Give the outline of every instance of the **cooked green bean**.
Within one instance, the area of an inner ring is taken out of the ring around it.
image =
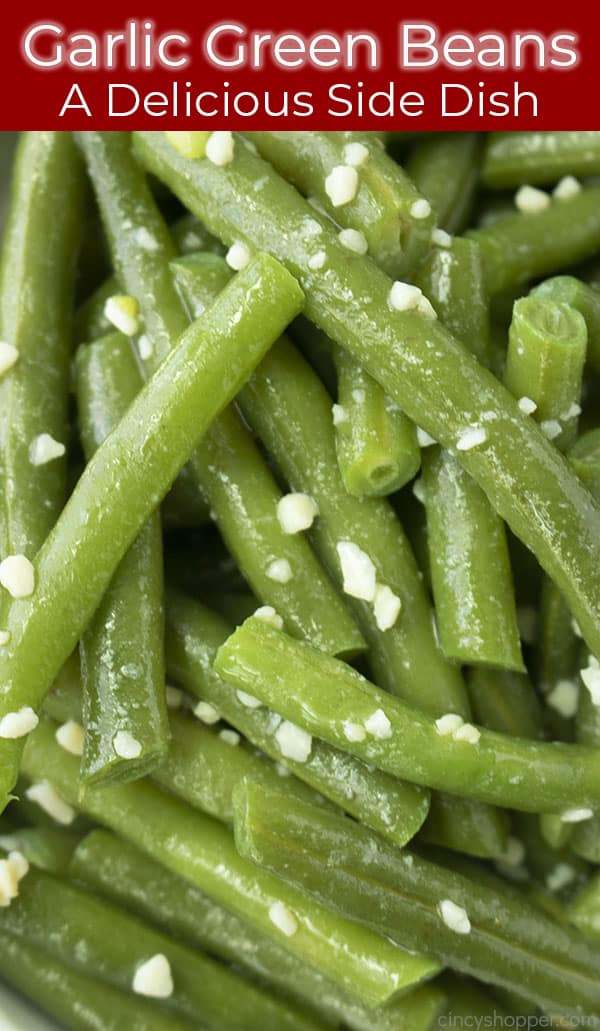
[[[306,761],[296,761],[288,756],[285,760],[275,735],[278,728],[270,711],[228,685],[213,669],[213,662],[218,649],[232,631],[224,620],[198,603],[172,590],[167,597],[167,621],[166,648],[169,674],[192,694],[208,702],[257,747],[277,761],[284,761],[287,768],[346,811],[400,845],[404,844],[416,833],[427,815],[429,804],[428,794],[378,771],[371,771],[361,762],[321,742],[315,742]]]
[[[557,812],[576,807],[597,806],[600,801],[600,755],[597,750],[574,745],[540,743],[477,729],[451,714],[438,722],[377,689],[351,667],[285,635],[254,616],[239,627],[217,653],[214,669],[234,686],[253,694],[276,712],[309,733],[358,756],[387,772],[436,788],[510,808],[533,812]]]
[[[331,401],[319,379],[286,339],[279,340],[269,361],[263,362],[239,401],[246,416],[254,426],[294,491],[304,492],[314,499],[319,514],[310,530],[316,548],[332,578],[343,588],[345,582],[336,545],[343,540],[355,543],[376,566],[377,581],[390,587],[402,603],[397,622],[384,631],[379,627],[372,605],[352,596],[348,598],[368,642],[377,677],[388,690],[420,699],[419,704],[428,709],[462,711],[468,700],[459,672],[444,660],[435,642],[429,606],[412,554],[393,510],[383,499],[350,497],[345,489],[336,460]],[[205,303],[212,284],[212,272],[206,277],[198,263],[196,277],[188,276],[183,284],[188,302]]]
[[[550,299],[560,304],[565,304],[575,309],[584,317],[587,329],[587,359],[596,371],[600,366],[600,293],[585,283],[573,276],[556,276],[543,281],[531,290],[531,296]]]
[[[276,514],[281,495],[269,469],[233,407],[228,408],[210,428],[202,444],[191,456],[192,472],[206,494],[224,538],[253,591],[265,603],[275,606],[291,631],[334,653],[352,655],[365,647],[361,636],[303,536],[284,533]],[[139,301],[149,345],[146,368],[154,370],[188,325],[188,314],[174,284],[169,263],[176,253],[166,225],[151,194],[144,173],[132,156],[128,134],[84,132],[80,136],[111,247],[115,268],[128,293]]]
[[[481,154],[481,140],[475,133],[437,133],[427,138],[421,138],[423,134],[418,135],[407,162],[407,171],[419,190],[431,204],[436,216],[439,227],[449,233],[461,232],[467,223],[478,183]]]
[[[102,830],[96,830],[87,835],[75,852],[71,866],[71,875],[89,889],[114,901],[170,933],[177,933],[188,946],[205,950],[235,965],[240,965],[268,986],[272,986],[318,1013],[322,1019],[336,1023],[340,1020],[355,1031],[428,1031],[431,1019],[443,1002],[443,996],[433,983],[415,990],[385,1006],[373,1009],[366,1007],[350,992],[345,992],[331,982],[319,971],[300,962],[283,946],[275,942],[142,853],[130,843]]]
[[[477,722],[493,731],[518,737],[535,739],[541,737],[543,732],[543,719],[540,704],[527,674],[503,670],[480,668],[470,670],[467,682],[471,702]]]
[[[580,406],[583,371],[587,345],[587,329],[583,315],[571,306],[537,295],[520,299],[515,303],[509,331],[509,341],[504,376],[505,384],[522,406],[529,405],[528,411],[540,424],[542,431],[560,450],[566,450],[573,444],[576,436]]]
[[[507,814],[503,810],[491,808],[478,801],[447,794],[442,791],[431,792],[430,810],[426,820],[418,835],[418,840],[482,859],[498,859],[505,851],[508,839],[509,821]]]
[[[69,133],[60,132],[23,132],[17,151],[7,228],[3,242],[0,290],[0,339],[12,349],[11,364],[0,377],[0,559],[23,554],[32,560],[56,520],[66,496],[66,462],[64,457],[68,430],[67,410],[70,354],[70,329],[76,256],[83,215],[83,169]]]
[[[160,514],[154,512],[122,560],[80,644],[83,692],[84,747],[80,775],[84,783],[141,776],[164,757],[168,747],[168,728],[164,688],[163,619],[163,564]],[[77,396],[81,438],[88,461],[117,424],[141,388],[142,380],[129,342],[120,334],[114,334],[79,349],[76,358]]]
[[[567,910],[570,921],[586,935],[595,938],[600,938],[600,870],[592,876],[584,887],[569,903]]]
[[[2,943],[2,979],[73,1031],[118,1031],[126,1027],[132,1031],[191,1031],[197,1024],[162,1008],[157,1003],[114,987],[63,964],[51,954],[5,933]]]
[[[208,425],[237,392],[243,380],[301,306],[303,296],[295,280],[268,255],[259,255],[226,289],[207,314],[191,326],[129,408],[116,430],[104,441],[85,470],[55,526],[39,552],[32,573],[36,584],[30,596],[12,601],[7,626],[11,643],[0,651],[0,675],[4,688],[0,705],[2,715],[30,706],[36,709],[97,608],[119,562],[178,473]],[[15,782],[22,739],[0,742],[0,808],[4,808],[8,795]]]
[[[106,315],[105,306],[109,298],[119,293],[119,285],[116,277],[110,275],[80,306],[76,312],[74,320],[74,338],[76,343],[84,343],[95,340],[112,331],[114,327]]]
[[[297,1008],[280,1002],[207,956],[179,944],[118,907],[50,874],[31,869],[19,884],[19,896],[0,912],[0,925],[3,935],[8,934],[32,946],[46,950],[63,963],[118,988],[163,999],[165,1005],[202,1026],[217,1031],[263,1031],[309,1031],[315,1024]],[[139,975],[147,963],[157,956],[167,959],[167,979],[148,973],[148,982]]]
[[[594,255],[600,247],[600,186],[589,186],[568,199],[551,202],[544,211],[537,213],[517,213],[500,219],[479,229],[468,231],[468,237],[477,241],[482,248],[487,288],[492,295],[514,286],[519,286],[533,279],[552,274]]]
[[[319,132],[271,131],[247,134],[264,158],[272,164],[283,177],[294,183],[303,194],[312,198],[345,229],[359,233],[362,238],[341,236],[350,251],[358,247],[363,254],[367,252],[391,276],[410,273],[428,250],[434,221],[430,205],[403,170],[384,150],[377,139],[367,138],[364,133],[346,132]]]
[[[385,938],[359,927],[316,904],[238,855],[231,835],[223,825],[165,793],[145,779],[88,789],[83,799],[78,801],[77,761],[55,742],[53,726],[42,721],[29,737],[22,761],[25,774],[33,781],[46,777],[66,800],[122,836],[258,930],[286,947],[297,958],[314,966],[341,987],[354,992],[366,1004],[376,1006],[437,973],[438,965],[419,955],[408,954],[391,945]],[[296,929],[291,935],[287,919],[282,932],[280,917],[290,910]]]
[[[69,864],[72,855],[80,840],[80,835],[65,829],[57,829],[50,827],[35,827],[26,826],[11,828],[8,833],[0,835],[0,848],[7,852],[18,850],[24,855],[28,862],[51,873],[64,874]]]
[[[334,348],[334,354],[338,383],[337,401],[339,418],[335,421],[336,446],[338,462],[344,486],[348,493],[357,497],[386,495],[397,491],[416,475],[419,469],[420,457],[414,425],[386,395],[381,386],[342,348]]]
[[[322,902],[368,926],[382,928],[391,938],[412,949],[426,940],[432,954],[452,968],[522,994],[552,1013],[594,1015],[600,1004],[600,985],[597,974],[600,952],[576,932],[560,925],[529,904],[525,897],[499,880],[497,891],[484,880],[460,874],[377,839],[358,824],[305,803],[288,806],[282,796],[246,781],[236,793],[235,835],[240,853],[277,873]]]
[[[338,343],[350,350],[407,414],[447,449],[456,449],[460,460],[483,488],[495,508],[530,549],[566,595],[591,649],[600,651],[600,511],[565,462],[497,380],[477,363],[439,324],[418,313],[389,310],[390,281],[371,261],[345,252],[328,223],[267,165],[237,140],[233,161],[221,168],[206,160],[190,161],[180,157],[160,133],[135,132],[136,149],[143,163],[160,177],[205,223],[209,229],[228,243],[239,240],[268,249],[282,258],[306,289],[305,314]],[[600,188],[591,188],[535,217],[518,216],[511,232],[495,226],[474,236],[485,243],[485,261],[492,249],[502,270],[498,286],[545,272],[600,247]],[[308,268],[309,258],[320,249],[326,253],[326,272]],[[478,425],[483,412],[490,420]]]
[[[600,174],[600,132],[565,131],[553,132],[520,132],[491,132],[487,137],[482,172],[483,183],[493,188],[515,187],[523,183],[542,184],[552,183],[567,175],[583,177]]]

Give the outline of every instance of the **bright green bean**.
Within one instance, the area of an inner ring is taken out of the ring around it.
[[[467,682],[471,702],[477,722],[496,732],[519,737],[535,739],[541,737],[543,732],[543,719],[540,704],[527,674],[523,674],[504,670],[478,668],[470,671]]]
[[[420,133],[407,161],[407,171],[419,190],[430,202],[436,215],[439,227],[449,233],[461,232],[467,223],[473,203],[478,180],[481,155],[481,140],[475,133],[437,133],[423,140]]]
[[[483,183],[495,189],[518,186],[523,183],[544,184],[555,182],[565,175],[588,176],[600,174],[600,132],[563,131],[557,132],[518,132],[491,132],[487,137],[482,172]]]
[[[570,921],[584,933],[593,938],[600,938],[600,871],[597,871],[589,880],[585,886],[570,902],[567,909]]]
[[[179,944],[118,907],[63,880],[38,870],[31,869],[19,884],[19,896],[0,912],[0,929],[30,945],[47,950],[61,962],[123,990],[132,990],[137,969],[155,955],[165,956],[172,971],[174,988],[165,1001],[166,1006],[204,1027],[220,1031],[227,1029],[239,1031],[307,1031],[315,1025],[295,1007],[279,1002],[207,956]]]
[[[509,331],[509,341],[504,376],[504,383],[517,399],[527,398],[537,406],[533,414],[545,433],[559,449],[566,450],[573,444],[576,436],[580,406],[583,371],[587,345],[587,329],[583,315],[566,303],[558,303],[548,298],[537,295],[520,299],[515,303]]]
[[[600,187],[592,186],[581,191],[570,199],[552,202],[545,210],[537,214],[515,213],[478,229],[469,231],[467,235],[479,243],[483,254],[487,288],[492,295],[510,287],[524,284],[531,280],[549,275],[594,255],[600,247]]]
[[[283,177],[294,183],[303,194],[315,199],[340,226],[360,232],[365,240],[371,257],[391,276],[410,273],[428,249],[434,221],[430,206],[403,170],[382,148],[378,140],[367,138],[363,132],[307,132],[279,131],[247,134],[264,158],[272,164]],[[357,182],[353,197],[348,202],[336,203],[332,195],[329,177],[335,168],[348,167],[350,148],[358,146],[367,150],[360,152],[363,162],[354,169]]]
[[[424,986],[383,1007],[373,1009],[366,1007],[351,993],[342,991],[319,971],[300,962],[282,945],[275,942],[142,853],[131,844],[103,830],[96,830],[87,835],[76,850],[71,865],[71,874],[87,888],[116,902],[170,933],[175,934],[191,947],[203,949],[235,965],[240,965],[264,983],[314,1010],[324,1019],[336,1023],[340,1020],[355,1031],[427,1031],[433,1015],[442,1003],[443,997],[435,985]]]
[[[435,974],[438,966],[421,956],[404,953],[381,937],[337,916],[239,856],[230,833],[220,823],[166,794],[143,778],[137,781],[89,789],[79,803],[81,810],[116,832],[258,930],[286,947],[293,955],[315,967],[345,990],[353,991],[366,1004],[376,1006]],[[28,739],[23,759],[23,771],[32,780],[47,778],[66,800],[78,804],[77,761],[56,743],[52,725],[41,723]],[[298,925],[295,933],[288,938],[269,918],[270,907],[279,901],[290,909]]]
[[[387,495],[397,491],[416,475],[419,469],[420,457],[414,425],[386,395],[381,386],[342,348],[334,348],[334,354],[338,380],[337,401],[342,410],[343,419],[336,423],[336,445],[338,462],[345,488],[349,494],[359,497]]]
[[[228,546],[257,597],[278,609],[291,631],[334,653],[352,655],[364,648],[363,639],[302,535],[285,535],[277,518],[277,505],[281,495],[271,473],[234,408],[227,409],[209,430],[201,446],[191,455],[192,472],[205,494]],[[132,155],[128,134],[84,132],[80,137],[108,236],[117,274],[129,293],[138,300],[150,349],[146,369],[153,371],[189,324],[188,314],[174,284],[169,262],[175,258],[175,247],[150,191],[144,173]]]
[[[105,440],[86,468],[57,523],[36,558],[33,595],[12,602],[8,619],[9,645],[0,652],[0,677],[4,686],[0,714],[19,710],[24,706],[38,707],[95,611],[121,559],[176,476],[211,421],[239,390],[242,381],[303,303],[301,291],[293,278],[268,255],[260,255],[232,282],[202,319],[192,325],[131,405],[115,431]],[[3,809],[15,780],[22,740],[0,742],[0,805]]]
[[[7,934],[2,939],[2,977],[5,981],[72,1031],[117,1031],[127,1028],[131,1031],[190,1031],[198,1025],[164,1009],[157,1003],[123,991],[64,965],[51,954]]]
[[[17,349],[16,361],[0,378],[0,559],[22,553],[32,560],[58,516],[66,495],[66,461],[64,456],[35,457],[35,440],[45,433],[64,448],[68,442],[67,414],[72,302],[76,256],[83,217],[83,175],[80,161],[68,132],[31,132],[22,134],[17,150],[7,227],[4,238],[0,279],[0,340]],[[0,609],[4,610],[7,596],[3,590]]]
[[[575,309],[584,317],[587,329],[587,359],[596,371],[600,366],[600,293],[585,283],[573,276],[557,276],[545,280],[532,289],[531,296],[547,298],[561,304],[566,304]]]
[[[594,1015],[600,1004],[600,985],[597,974],[600,952],[576,932],[561,926],[527,903],[526,898],[498,881],[498,890],[479,878],[462,875],[378,839],[358,824],[305,803],[288,806],[282,796],[246,781],[236,793],[235,835],[240,853],[277,873],[321,901],[371,927],[376,926],[410,949],[426,941],[430,952],[452,968],[522,994],[552,1013]],[[459,929],[450,922],[455,914],[469,922]],[[441,907],[449,904],[460,909],[444,918]]]
[[[160,133],[134,133],[138,156],[224,241],[241,240],[279,254],[306,290],[305,314],[339,344],[349,349],[408,415],[447,449],[457,448],[458,458],[484,489],[494,507],[530,549],[566,595],[591,649],[600,651],[600,511],[563,460],[497,380],[477,363],[439,324],[417,313],[391,311],[388,303],[391,281],[365,257],[347,255],[328,223],[265,163],[237,140],[234,161],[219,169],[207,160],[188,161],[177,154]],[[504,280],[541,274],[553,265],[571,261],[600,246],[600,188],[591,188],[533,218],[519,215],[514,236],[495,226],[484,253],[500,248]],[[319,249],[326,252],[327,273],[307,267],[309,258]],[[482,446],[465,447],[465,433],[474,427],[486,435]],[[518,246],[522,223],[527,224],[522,251]],[[478,421],[486,413],[485,429]]]
[[[154,512],[122,560],[80,644],[83,692],[83,717],[85,740],[80,775],[84,783],[141,776],[164,757],[168,747],[168,728],[164,688],[163,611],[163,564],[160,514]],[[114,334],[77,350],[76,363],[77,396],[81,438],[88,461],[118,423],[141,388],[142,379],[128,340],[120,334]],[[134,738],[136,755],[122,755],[118,734]]]
[[[540,743],[481,730],[476,741],[457,738],[437,726],[435,721],[390,695],[384,694],[352,668],[292,639],[254,616],[242,624],[219,650],[214,665],[218,673],[236,687],[254,694],[272,709],[310,733],[393,774],[449,792],[507,807],[533,812],[560,812],[571,807],[597,806],[600,800],[600,754],[594,749],[573,745]],[[359,725],[366,731],[363,740],[350,740],[346,731],[349,725]]]
[[[256,746],[276,761],[284,761],[287,768],[350,814],[402,846],[419,830],[427,815],[429,804],[428,793],[417,790],[379,771],[371,771],[362,762],[321,742],[316,741],[306,762],[283,759],[280,748],[274,736],[277,726],[272,713],[263,706],[247,705],[244,699],[213,670],[213,662],[218,649],[232,631],[224,620],[198,603],[172,590],[167,597],[167,621],[166,648],[169,674],[192,694],[211,703],[223,716]]]

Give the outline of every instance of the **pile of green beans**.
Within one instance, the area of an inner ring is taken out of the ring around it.
[[[72,1031],[435,1031],[454,1023],[600,1027],[600,289],[600,132],[457,133],[84,131],[23,133],[17,145],[0,274],[0,980]]]

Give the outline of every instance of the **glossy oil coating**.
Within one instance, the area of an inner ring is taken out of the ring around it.
[[[227,244],[237,238],[278,255],[298,278],[306,293],[305,314],[356,357],[410,416],[447,449],[454,450],[463,433],[486,414],[487,437],[483,445],[459,452],[459,460],[483,488],[495,508],[564,591],[590,648],[600,652],[600,511],[566,463],[498,381],[439,324],[414,313],[393,312],[387,305],[391,282],[371,261],[343,249],[327,222],[266,164],[238,141],[233,162],[221,169],[206,160],[190,161],[180,157],[160,133],[135,132],[136,150],[147,167],[158,175]],[[553,269],[562,261],[578,260],[600,246],[600,189],[595,186],[535,217],[533,233],[531,219],[520,215],[472,235],[484,248],[485,263],[492,252],[502,273],[496,288]],[[318,249],[326,252],[326,268],[319,271],[308,268],[309,257]]]
[[[298,924],[296,932],[285,940],[286,948],[302,961],[315,966],[345,990],[353,991],[367,1004],[378,1006],[404,990],[435,975],[439,968],[435,961],[401,951],[384,938],[345,919],[317,904],[279,879],[239,856],[231,834],[220,823],[166,794],[143,778],[135,782],[90,788],[79,802],[81,810],[116,832],[258,930],[281,944],[282,934],[268,917],[272,903],[282,902],[291,910]],[[76,803],[78,795],[77,761],[56,744],[52,725],[41,723],[28,740],[23,759],[23,770],[30,779],[48,778],[66,799]]]
[[[588,806],[597,807],[600,802],[600,755],[597,750],[576,745],[538,743],[481,729],[479,739],[473,743],[439,731],[434,720],[389,695],[383,694],[352,668],[290,638],[253,616],[237,629],[219,651],[215,662],[216,671],[233,685],[257,696],[272,708],[316,736],[394,774],[447,791],[510,808],[534,812],[558,812],[571,807]],[[381,733],[368,734],[363,741],[349,742],[343,729],[347,720],[364,724],[380,709],[387,720],[377,720]]]

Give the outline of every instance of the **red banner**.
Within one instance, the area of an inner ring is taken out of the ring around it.
[[[600,129],[599,77],[600,15],[597,5],[553,6],[510,2],[492,6],[439,3],[375,6],[345,4],[332,7],[311,0],[284,12],[280,5],[238,2],[201,12],[153,3],[129,5],[111,0],[90,8],[55,2],[14,6],[4,13],[0,70],[3,98],[0,129],[47,128],[211,128],[226,124],[230,128],[355,128],[409,131],[475,129]]]

